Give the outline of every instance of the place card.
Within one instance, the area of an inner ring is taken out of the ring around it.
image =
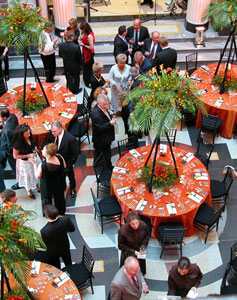
[[[148,202],[147,200],[140,200],[140,201],[137,206],[136,209],[136,211],[140,212],[144,212],[143,211],[145,208]]]
[[[74,95],[70,92],[68,93],[64,93],[63,96],[69,96]]]
[[[3,103],[0,103],[0,107],[6,107],[9,106]]]
[[[203,90],[200,90],[194,93],[197,95],[202,95],[208,92],[207,91],[206,89],[201,89]]]
[[[129,173],[129,169],[122,168],[116,167],[114,167],[113,169],[113,173],[114,172],[122,174],[128,174]]]
[[[124,177],[122,175],[112,174],[112,178],[122,180],[124,180]]]
[[[72,102],[76,102],[77,101],[76,97],[68,97],[64,98],[63,102],[67,103]]]
[[[130,154],[136,158],[141,159],[143,159],[142,155],[135,149],[133,149],[129,151]]]
[[[200,203],[203,199],[204,198],[194,192],[188,192],[186,193],[188,198],[198,203]]]
[[[35,90],[36,88],[36,82],[31,82],[30,85],[31,90]]]
[[[208,173],[195,173],[191,175],[192,178],[196,180],[208,180]]]
[[[208,73],[210,73],[210,69],[205,65],[201,65],[200,68],[204,71]]]
[[[222,103],[223,105],[224,99],[220,97],[215,103],[214,106],[219,108],[220,106],[221,108]]]
[[[64,273],[60,275],[60,276],[55,279],[54,280],[53,282],[55,286],[59,287],[61,286],[69,280],[70,278],[67,273],[64,272]]]
[[[116,190],[119,196],[120,195],[121,195],[132,192],[134,191],[133,187],[124,187]]]
[[[39,275],[40,268],[41,262],[39,261],[34,261],[36,260],[32,261],[31,270],[31,272],[30,273],[32,277],[35,277]]]
[[[44,128],[48,131],[52,130],[51,129],[51,125],[49,121],[44,121],[43,124]]]
[[[187,162],[189,162],[195,157],[193,153],[190,152],[188,153],[182,158],[181,163],[184,164]]]
[[[169,215],[176,215],[177,213],[176,207],[174,203],[172,201],[171,203],[167,202],[166,205],[167,210]]]
[[[17,93],[18,92],[13,89],[10,89],[8,92],[12,95],[16,95]]]
[[[203,82],[203,80],[199,78],[194,75],[191,77],[190,76],[191,80],[199,82]]]
[[[51,90],[55,91],[59,90],[62,86],[63,85],[57,84],[51,88],[53,89]]]
[[[65,112],[61,112],[60,111],[59,116],[61,116],[68,119],[72,119],[73,118],[73,114],[72,114]]]
[[[163,144],[160,144],[160,155],[162,156],[167,153],[167,145]]]

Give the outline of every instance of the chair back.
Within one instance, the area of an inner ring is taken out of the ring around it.
[[[227,60],[230,54],[230,64],[231,63],[233,63],[234,59],[235,55],[237,60],[237,55],[234,49],[233,48],[231,53],[230,53],[230,49],[225,49],[225,52],[224,49],[221,49],[220,52],[220,57],[221,57],[223,53],[223,55],[222,59],[225,60]]]
[[[5,94],[8,90],[7,83],[4,77],[0,77],[0,97]]]
[[[86,112],[89,112],[89,106],[88,108],[89,102],[88,104],[89,100],[89,96],[87,92],[86,88],[84,88],[83,93],[83,105]]]
[[[227,195],[229,191],[234,179],[233,175],[233,171],[229,166],[226,171],[225,177],[224,177],[223,181],[225,184]]]
[[[230,262],[231,265],[232,263],[236,258],[237,260],[237,242],[236,242],[232,245],[231,249]]]
[[[134,149],[135,140],[134,137],[131,137],[124,139],[117,142],[118,144],[118,152],[120,157],[128,151]]]
[[[219,219],[221,216],[223,211],[225,210],[226,202],[216,211],[216,212],[211,223],[210,223],[208,227],[212,229],[213,228],[216,226],[218,227]]]
[[[211,115],[204,116],[202,115],[201,123],[201,127],[202,129],[206,129],[210,131],[214,131],[216,129],[216,125],[218,118],[217,116]]]
[[[193,52],[195,53],[191,53],[191,54],[186,56],[186,70],[188,71],[189,75],[197,69],[197,64],[198,52]]]
[[[177,129],[173,128],[169,129],[168,128],[167,134],[170,141],[173,147],[174,146],[175,146],[176,135],[177,133]],[[162,136],[161,135],[160,140],[161,142],[165,141],[169,141],[168,140],[166,135]]]
[[[93,166],[97,180],[99,179],[99,177],[106,168],[105,165],[104,160],[102,154],[100,154],[97,158],[95,162],[94,160]]]
[[[213,144],[206,142],[204,143],[203,139],[201,138],[200,137],[198,144],[196,155],[204,164],[208,170],[208,168],[209,162],[214,148],[214,144]],[[203,157],[203,161],[202,159]]]
[[[79,137],[81,137],[85,135],[87,135],[87,134],[89,130],[89,115],[88,113],[84,113],[81,118],[79,116],[78,121],[80,125],[79,128]]]
[[[91,187],[90,191],[91,189],[91,192],[94,204],[94,207],[96,215],[100,217],[101,215],[100,207],[99,206],[99,202],[92,189]]]
[[[38,76],[40,79],[41,81],[43,76],[45,80],[46,78],[45,70],[43,69],[36,69]],[[36,73],[35,76],[35,82],[39,81],[38,80],[37,76],[36,78]]]
[[[223,294],[224,292],[224,290],[226,286],[227,277],[229,273],[231,268],[230,264],[228,264],[225,270],[224,275],[222,279],[220,290],[220,294]]]
[[[178,229],[172,228],[164,228],[164,235],[162,241],[163,243],[167,243],[171,245],[180,244],[184,241],[183,240],[185,234],[187,230],[187,228]]]
[[[86,268],[91,275],[92,273],[95,261],[94,260],[92,256],[84,244],[83,249],[83,255],[82,262],[83,264]]]

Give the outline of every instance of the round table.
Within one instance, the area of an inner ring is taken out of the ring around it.
[[[111,193],[116,196],[121,206],[124,215],[127,216],[130,210],[135,211],[138,205],[142,199],[147,200],[148,202],[141,214],[150,218],[152,225],[152,236],[157,238],[158,235],[157,228],[160,223],[167,222],[181,222],[187,230],[186,236],[190,236],[194,234],[193,220],[200,205],[205,202],[211,205],[210,186],[210,179],[207,170],[200,160],[194,157],[189,161],[184,164],[180,161],[184,159],[188,152],[175,147],[172,148],[176,159],[179,175],[183,179],[183,183],[178,182],[173,187],[163,191],[156,190],[152,193],[149,193],[147,186],[137,178],[139,173],[139,169],[144,165],[152,146],[144,146],[136,149],[140,156],[136,159],[130,151],[120,158],[116,164],[112,174],[111,183]],[[169,147],[165,156],[157,155],[157,160],[173,165]],[[204,198],[200,203],[194,201],[187,196],[190,191]],[[175,204],[177,214],[173,215],[168,213],[167,204],[172,202]],[[207,180],[197,180],[192,177],[194,173],[207,174]],[[125,194],[121,194],[121,190],[125,187],[129,187]],[[148,163],[150,164],[154,157],[154,150]],[[129,173],[123,175],[124,169]]]
[[[29,116],[22,116],[22,111],[16,108],[16,103],[19,98],[23,95],[23,85],[17,87],[9,91],[3,95],[0,99],[0,107],[7,107],[11,113],[13,113],[17,116],[19,124],[26,123],[31,127],[32,133],[37,145],[40,146],[46,139],[48,134],[48,130],[44,126],[44,122],[48,121],[50,124],[55,121],[60,121],[65,129],[66,128],[77,111],[77,101],[75,96],[69,90],[62,86],[58,84],[48,83],[42,83],[49,102],[50,106],[45,108],[40,112],[36,113],[33,113]],[[35,91],[31,89],[31,84],[27,84],[26,92],[29,93],[34,92],[39,94],[43,94],[38,83],[37,83]],[[65,102],[65,99],[70,98],[71,97],[72,102]],[[68,113],[67,117],[59,114],[63,112]]]
[[[60,287],[55,287],[53,284],[54,280],[60,276],[65,273],[51,265],[47,264],[41,262],[40,265],[39,274],[35,277],[30,276],[27,282],[28,288],[34,297],[34,294],[39,300],[52,299],[62,300],[63,299],[75,299],[82,300],[80,293],[74,283],[70,278],[64,283]],[[10,279],[10,287],[16,285],[16,281],[11,274]],[[28,263],[32,266],[32,261]],[[71,297],[68,296],[71,295]]]
[[[206,90],[206,93],[201,95],[201,99],[205,104],[208,115],[209,114],[217,116],[223,121],[220,131],[220,136],[227,138],[231,138],[234,130],[237,119],[237,92],[235,93],[231,91],[221,94],[219,92],[219,88],[213,85],[212,82],[217,65],[216,64],[207,65],[208,70],[206,71],[201,68],[197,69],[191,76],[191,78],[199,78],[203,82],[193,81],[200,90]],[[237,65],[231,65],[231,72],[233,76],[237,77]],[[201,114],[199,111],[197,118],[196,127],[199,128],[201,124]],[[219,68],[218,72],[224,72],[225,64],[221,64]],[[217,101],[220,97],[224,100],[220,107],[215,106],[218,105]]]

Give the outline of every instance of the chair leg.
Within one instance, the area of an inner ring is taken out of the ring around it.
[[[92,279],[90,277],[89,279],[92,292],[93,295],[94,293],[93,284],[92,283]]]
[[[96,220],[96,212],[95,210],[94,216],[94,220]]]
[[[181,241],[180,248],[181,258],[183,256],[182,253],[182,243]]]
[[[206,244],[209,232],[207,232],[206,235],[204,243]]]
[[[161,252],[160,257],[161,259],[164,251],[165,245],[162,245],[162,249]]]
[[[100,220],[101,218],[101,229],[103,235],[103,218],[101,216]]]

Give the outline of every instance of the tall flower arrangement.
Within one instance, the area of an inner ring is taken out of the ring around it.
[[[0,10],[0,24],[1,28],[0,33],[0,42],[7,46],[14,45],[16,48],[16,53],[18,54],[29,48],[32,43],[37,49],[39,42],[39,37],[44,28],[45,19],[39,15],[40,8],[33,8],[28,4],[25,3],[21,4],[19,0],[13,0],[9,2],[9,8]]]

